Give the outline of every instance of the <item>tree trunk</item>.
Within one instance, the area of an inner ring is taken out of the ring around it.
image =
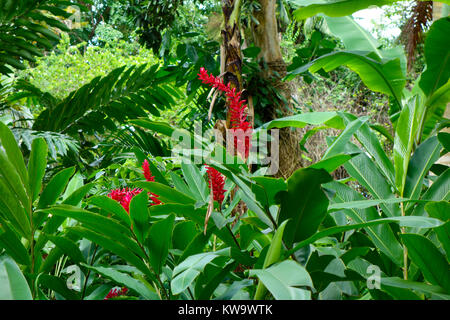
[[[265,108],[265,113],[261,118],[266,122],[278,118],[277,114],[284,116],[293,115],[290,107],[291,101],[291,89],[289,84],[281,80],[286,74],[286,64],[282,57],[276,15],[276,0],[260,0],[261,9],[254,14],[259,23],[252,25],[254,40],[255,45],[261,49],[259,56],[267,64],[268,68],[262,75],[268,81],[282,94],[289,103],[287,104],[281,100],[271,106]],[[301,166],[301,151],[299,146],[300,138],[300,134],[298,130],[293,130],[289,128],[282,128],[279,134],[279,171],[275,176],[289,177],[295,170]]]

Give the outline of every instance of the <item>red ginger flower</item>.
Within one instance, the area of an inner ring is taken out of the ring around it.
[[[116,297],[125,295],[128,291],[128,288],[124,287],[120,289],[114,288],[113,288],[109,291],[107,295],[104,299],[104,300],[108,300]]]
[[[245,158],[248,158],[250,147],[250,136],[247,131],[250,130],[250,134],[252,129],[251,123],[247,121],[247,115],[245,111],[247,107],[245,100],[241,100],[242,91],[236,92],[236,88],[231,88],[229,84],[225,85],[221,79],[212,75],[209,75],[206,69],[202,67],[200,69],[199,78],[203,83],[215,88],[225,93],[229,106],[231,131],[235,134],[234,145],[235,150],[240,150],[243,146],[244,150],[244,154]]]
[[[109,194],[108,195],[111,199],[115,200],[120,203],[125,210],[129,213],[129,206],[131,201],[133,197],[143,191],[140,189],[136,188],[132,189],[128,188],[124,188],[122,189],[117,189],[111,190]]]
[[[224,189],[224,176],[219,172],[215,169],[211,167],[206,165],[206,167],[209,179],[209,184],[210,188],[212,191],[214,200],[219,202],[220,205],[223,202],[224,198],[224,194],[227,190]]]
[[[145,159],[142,165],[143,173],[146,180],[146,181],[151,182],[155,181],[155,179],[151,172],[147,159]],[[150,205],[158,205],[162,203],[158,198],[160,196],[151,192],[148,192],[149,197],[152,201],[152,204]]]

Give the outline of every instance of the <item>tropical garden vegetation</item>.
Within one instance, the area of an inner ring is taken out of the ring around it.
[[[340,0],[16,0],[0,0],[0,299],[25,300],[443,300],[450,299],[450,176],[448,154],[450,147],[449,119],[450,87],[450,1]],[[378,35],[395,26],[402,32],[396,37],[376,36],[361,26],[355,14],[376,5],[383,13],[394,24],[374,26]]]

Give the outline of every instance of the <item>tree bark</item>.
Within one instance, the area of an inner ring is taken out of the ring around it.
[[[258,0],[262,8],[254,14],[259,23],[252,25],[254,40],[255,45],[261,49],[259,56],[268,66],[267,70],[263,71],[262,76],[273,86],[280,92],[289,103],[287,104],[280,99],[271,106],[265,108],[265,112],[261,118],[266,122],[278,118],[278,114],[285,116],[292,115],[291,106],[291,89],[290,85],[282,80],[286,73],[286,64],[282,56],[281,48],[276,16],[276,0]],[[300,134],[298,130],[292,130],[289,128],[282,128],[279,134],[279,172],[275,175],[287,178],[297,169],[301,166],[301,151],[299,146],[300,138]]]

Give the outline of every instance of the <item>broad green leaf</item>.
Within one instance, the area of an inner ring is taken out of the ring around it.
[[[110,279],[119,284],[123,285],[141,295],[144,299],[151,300],[159,300],[159,296],[154,292],[149,289],[145,284],[138,280],[125,273],[109,268],[101,266],[91,266],[86,264],[82,264],[86,267],[100,274],[105,277]]]
[[[425,103],[426,107],[424,120],[423,127],[423,132],[422,134],[425,138],[429,136],[435,128],[437,123],[441,121],[445,113],[447,107],[450,102],[450,79],[448,82],[439,88],[429,97]]]
[[[7,184],[4,180],[0,179],[0,219],[2,213],[7,221],[8,220],[16,230],[18,232],[25,238],[28,238],[31,233],[31,226],[29,217],[26,211],[20,202]]]
[[[257,200],[267,208],[276,203],[275,195],[280,191],[287,190],[287,186],[284,180],[280,178],[264,177],[252,177],[251,179],[256,182],[257,186],[258,185],[262,187],[259,189],[254,189],[252,184],[252,189],[256,196]]]
[[[52,290],[56,292],[62,296],[67,300],[81,300],[78,292],[68,289],[65,281],[61,278],[47,274],[40,274],[36,280],[37,285],[42,285],[46,288]]]
[[[325,170],[321,169],[302,168],[295,171],[287,181],[288,188],[287,191],[280,191],[278,194],[281,207],[278,222],[280,223],[286,220],[290,220],[286,226],[283,238],[287,246],[291,246],[295,242],[303,240],[314,234],[325,217],[328,205],[328,200],[321,188],[321,184],[328,182],[333,179]]]
[[[31,291],[25,278],[17,264],[9,257],[6,255],[2,255],[0,258],[0,300],[32,300],[32,296]]]
[[[309,290],[295,288],[299,286],[304,286],[313,287],[312,279],[306,270],[301,265],[294,261],[290,260],[285,260],[266,269],[254,269],[249,271],[249,276],[257,276],[258,278],[271,293],[276,300],[311,300],[311,294]]]
[[[345,66],[358,74],[366,86],[373,91],[383,93],[392,96],[400,106],[405,80],[399,60],[380,61],[378,57],[373,53],[362,51],[338,51],[324,55],[301,67],[290,72],[287,78],[289,79],[308,70],[312,73],[316,72],[322,69],[326,72],[331,71],[341,66]]]
[[[433,164],[438,160],[441,147],[436,136],[434,136],[421,143],[415,151],[409,163],[405,183],[404,196],[413,199],[418,199],[422,190],[424,179]]]
[[[50,235],[46,235],[46,237],[58,247],[62,251],[68,256],[76,263],[81,263],[86,262],[77,244],[68,238],[66,237]]]
[[[440,286],[450,293],[450,271],[449,264],[445,258],[433,244],[429,239],[417,234],[401,234],[401,238],[408,250],[408,255],[413,263],[420,269],[425,279],[432,284]]]
[[[204,201],[206,204],[209,200],[209,192],[208,187],[204,179],[196,165],[192,164],[188,164],[182,163],[181,168],[183,172],[183,175],[192,193],[197,200]]]
[[[388,180],[393,187],[395,185],[394,178],[394,167],[391,161],[385,152],[378,138],[375,133],[371,130],[371,126],[367,123],[363,123],[355,135],[357,139],[368,153],[373,157],[374,161],[379,168],[381,172]],[[351,114],[347,113],[341,113],[346,122],[354,121],[357,117]]]
[[[347,16],[335,17],[323,16],[328,28],[332,34],[341,39],[344,44],[346,50],[362,50],[375,52],[379,57],[387,60],[394,59],[400,59],[402,70],[405,75],[406,73],[406,57],[403,48],[399,46],[389,49],[380,49],[381,44],[351,16],[345,15]]]
[[[344,167],[351,177],[355,178],[361,185],[367,189],[374,199],[390,199],[396,197],[392,190],[393,187],[389,184],[385,176],[380,171],[374,162],[366,154],[362,153],[360,154],[344,164]],[[380,203],[380,207],[387,216],[392,217],[401,215],[400,208],[392,204],[388,204]],[[357,152],[360,150],[354,145],[349,143],[347,152]]]
[[[450,77],[450,44],[448,40],[448,36],[450,31],[450,17],[446,17],[433,22],[425,40],[425,57],[427,65],[426,69],[422,74],[419,84],[425,94],[429,96],[448,81]]]
[[[332,182],[325,185],[324,187],[335,191],[335,195],[332,201],[334,202],[331,206],[335,206],[340,209],[344,209],[344,213],[356,223],[365,223],[379,218],[380,217],[375,208],[362,206],[359,209],[358,206],[346,205],[344,203],[364,201],[371,201],[369,200],[364,200],[364,197],[346,185],[336,182]],[[365,229],[370,238],[377,248],[389,257],[396,264],[401,265],[402,261],[402,248],[391,229],[388,225],[377,225],[379,226],[368,227]],[[374,204],[365,202],[364,204]]]
[[[75,166],[70,168],[64,169],[55,174],[44,189],[41,195],[39,200],[38,207],[40,209],[47,207],[55,203],[62,194],[70,178],[75,172]]]
[[[440,298],[441,299],[450,300],[450,295],[446,294],[445,290],[439,286],[431,285],[425,283],[406,280],[395,277],[381,277],[381,286],[387,286],[407,289],[412,290],[423,293],[432,295]]]
[[[442,246],[446,253],[447,258],[450,262],[450,220],[449,222],[450,216],[450,202],[441,201],[439,202],[430,202],[425,205],[425,209],[429,215],[431,217],[439,219],[445,222],[445,224],[434,229],[434,231],[437,235],[440,242],[441,242]]]
[[[144,191],[133,197],[130,203],[130,217],[133,223],[132,224],[133,230],[136,235],[137,239],[140,243],[144,243],[144,241],[149,232],[150,226],[148,207],[148,194]]]
[[[340,233],[351,230],[354,230],[362,228],[367,228],[373,226],[395,222],[399,223],[400,226],[411,227],[426,223],[426,225],[422,228],[428,228],[439,227],[443,225],[442,222],[437,222],[436,219],[428,220],[414,219],[417,217],[402,216],[398,217],[376,219],[368,222],[348,225],[331,227],[320,231],[316,233],[312,236],[298,243],[291,249],[287,251],[284,255],[286,257],[292,254],[296,251],[305,246],[313,243],[318,240],[335,234]],[[397,264],[401,265],[400,260]]]
[[[263,268],[265,269],[269,267],[273,264],[279,261],[281,255],[282,245],[282,241],[284,230],[288,221],[289,220],[285,220],[278,228],[274,235],[264,261]],[[263,299],[266,291],[266,289],[261,282],[258,284],[254,298],[254,300],[259,300]]]
[[[418,97],[409,100],[408,102],[401,111],[396,127],[396,134],[395,134],[393,151],[394,159],[395,179],[396,187],[399,192],[400,196],[404,197],[404,191],[408,168],[415,139],[418,133],[420,122],[423,116],[424,106]]]
[[[332,128],[340,129],[344,129],[345,127],[342,121],[337,112],[325,111],[327,112],[308,112],[273,120],[263,125],[261,128],[265,128],[269,129],[276,128],[293,127],[302,128],[308,125],[325,125]]]
[[[228,251],[229,250],[225,249],[219,251],[202,253],[190,256],[174,268],[173,273],[173,277],[171,283],[171,289],[173,294],[175,295],[179,294],[185,290],[197,278],[204,269],[206,265],[210,263],[215,259],[220,256],[227,255]]]
[[[47,163],[47,158],[48,148],[46,143],[43,138],[38,138],[33,140],[32,145],[31,151],[28,163],[28,174],[30,186],[31,198],[31,202],[34,202],[39,194],[42,186],[42,180],[44,176]]]
[[[89,203],[90,203],[96,206],[105,210],[105,211],[113,214],[123,222],[129,227],[131,227],[131,220],[125,209],[116,201],[106,196],[95,196],[90,198],[89,199]]]
[[[14,167],[20,177],[20,180],[25,189],[27,194],[29,193],[28,184],[28,175],[27,171],[22,154],[12,132],[4,123],[0,121],[0,142],[3,147],[10,162]]]
[[[25,265],[30,265],[31,263],[30,258],[28,254],[28,250],[24,246],[21,241],[21,240],[12,229],[8,227],[7,223],[0,218],[0,247],[3,247],[10,256],[18,263]]]
[[[188,196],[166,185],[160,183],[154,182],[136,182],[135,184],[136,186],[159,195],[159,199],[164,203],[170,203],[191,204],[195,204],[195,200]]]
[[[328,147],[326,151],[322,157],[322,160],[324,160],[339,154],[343,152],[346,146],[351,138],[356,132],[368,119],[368,117],[362,117],[356,119],[349,123],[348,123],[346,127],[337,138],[333,140],[333,141]]]
[[[117,255],[124,259],[128,263],[134,266],[153,280],[154,276],[143,261],[141,257],[137,256],[126,243],[121,243],[117,241],[117,237],[113,238],[108,237],[82,227],[71,227],[70,231],[93,242]]]
[[[450,152],[450,133],[444,132],[439,132],[437,136],[439,141],[446,151]]]
[[[176,217],[172,214],[165,219],[154,223],[150,229],[146,244],[148,248],[149,254],[149,259],[153,269],[157,274],[160,274],[168,255],[170,245],[172,241],[172,234],[175,218]]]
[[[421,200],[444,201],[450,201],[450,169],[448,169],[440,175],[426,191],[421,197]],[[419,203],[412,211],[411,215],[418,216],[426,216],[425,207],[425,203]]]
[[[14,197],[20,202],[22,206],[26,211],[28,218],[31,211],[31,204],[27,189],[23,183],[19,174],[12,164],[8,159],[5,153],[0,149],[0,173],[1,183],[10,190]],[[4,198],[5,195],[1,194],[0,197]]]
[[[112,237],[118,233],[124,235],[130,236],[131,232],[129,229],[115,221],[104,216],[90,211],[67,205],[57,205],[44,210],[43,211],[47,213],[54,215],[62,216],[72,218],[94,229],[98,228],[99,232],[106,234]]]
[[[309,168],[318,169],[323,169],[330,173],[334,171],[342,165],[360,153],[354,153],[352,154],[338,154],[328,157],[327,159],[323,159],[309,166]]]
[[[331,17],[340,17],[350,15],[354,12],[375,6],[381,7],[382,6],[391,4],[399,0],[294,0],[297,4],[303,6],[293,12],[296,20],[302,20],[320,13],[324,14]],[[450,0],[440,0],[439,2],[450,4]],[[426,0],[418,0],[422,2]]]

